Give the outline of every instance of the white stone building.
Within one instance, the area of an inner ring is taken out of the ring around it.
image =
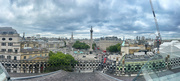
[[[117,40],[101,40],[97,42],[96,41],[96,45],[102,50],[106,50],[107,47],[118,44],[119,43],[121,43],[121,41]]]
[[[66,46],[65,45],[64,41],[62,40],[49,40],[47,43],[48,49],[51,50],[56,49],[62,47]]]
[[[20,44],[19,40],[20,42],[20,37],[16,30],[11,27],[0,27],[0,59],[6,59],[19,60],[20,58]]]

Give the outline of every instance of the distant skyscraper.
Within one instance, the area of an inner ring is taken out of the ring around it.
[[[145,40],[145,38],[146,37],[142,36],[141,40]]]
[[[23,32],[23,40],[25,40],[25,32]]]
[[[136,40],[138,40],[138,36],[136,36]]]
[[[140,37],[139,35],[139,39],[140,41]]]

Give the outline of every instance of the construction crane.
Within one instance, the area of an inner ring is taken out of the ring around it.
[[[156,36],[157,46],[157,53],[160,53],[159,52],[159,46],[161,43],[162,38],[161,37],[159,30],[159,28],[155,14],[151,0],[150,1],[150,3],[152,10],[155,22],[157,31],[158,32],[158,36]],[[141,69],[137,75],[133,80],[133,81],[137,81],[137,77],[139,77],[139,76],[142,71],[142,69],[146,67],[147,66],[147,62],[148,63],[154,58],[150,58],[141,68]],[[157,55],[159,54],[155,54]]]
[[[155,22],[158,35],[156,36],[157,46],[157,53],[159,53],[159,49],[162,39],[160,33],[159,28],[155,14],[151,0],[150,0],[150,4],[152,9],[152,11],[154,18]]]

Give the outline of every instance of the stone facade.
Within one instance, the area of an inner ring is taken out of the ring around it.
[[[16,30],[11,27],[0,27],[0,59],[15,60],[36,60],[34,59],[39,60],[47,60],[48,58],[48,50],[44,49],[41,49],[41,45],[37,42],[33,41],[28,41],[24,39],[22,40],[20,40],[20,37]]]
[[[96,42],[97,47],[98,47],[102,50],[106,50],[107,47],[118,44],[119,43],[121,43],[121,41],[115,40],[101,40]]]
[[[21,49],[36,48],[42,47],[37,43],[39,42],[29,41],[24,41],[22,42],[21,43]]]
[[[20,37],[18,33],[15,31],[17,30],[15,30],[10,27],[0,27],[0,44],[1,42],[0,47],[0,51],[3,52],[12,52],[16,53],[20,52],[20,45],[19,41]]]
[[[20,46],[20,41],[19,43],[20,37],[16,30],[11,27],[0,27],[0,52],[1,50],[0,54],[0,58],[3,59],[13,59],[18,60],[20,57],[20,49],[21,51]]]
[[[21,60],[48,60],[49,55],[49,51],[48,50],[44,48],[45,49],[25,49],[21,50]]]
[[[65,44],[63,40],[49,40],[47,43],[47,48],[50,50],[56,49],[62,47],[66,46],[65,45]]]
[[[125,46],[122,46],[121,49],[122,55],[129,54],[134,54],[134,52],[137,52],[141,50],[145,50],[145,46],[143,45],[133,45],[125,44]]]

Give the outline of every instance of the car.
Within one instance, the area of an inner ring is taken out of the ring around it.
[[[84,59],[86,56],[83,56]]]

